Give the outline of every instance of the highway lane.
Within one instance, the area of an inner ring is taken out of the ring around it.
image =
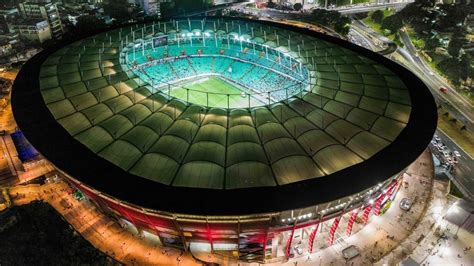
[[[388,8],[400,9],[404,8],[407,4],[414,2],[415,1],[407,1],[405,2],[386,3],[380,4],[376,4],[364,6],[357,6],[345,7],[345,6],[337,8],[331,9],[329,10],[335,10],[341,13],[346,15],[349,14],[354,14],[361,13]]]
[[[397,50],[397,46],[394,42],[383,36],[377,35],[372,31],[369,31],[364,24],[357,20],[353,20],[353,24],[357,24],[351,27],[351,30],[354,30],[361,37],[357,40],[360,42],[364,41],[367,42],[366,39],[370,39],[373,47],[377,47],[377,49],[373,48],[371,49],[382,55],[389,55]]]
[[[352,27],[349,31],[348,38],[349,41],[370,50],[377,50],[378,48],[379,47],[375,47],[372,43],[367,41],[358,31],[353,28]]]
[[[468,191],[470,195],[465,195],[468,196],[474,201],[474,160],[464,151],[457,146],[455,142],[454,142],[445,134],[438,129],[436,133],[441,140],[449,149],[450,152],[456,150],[462,155],[459,159],[459,163],[455,165],[453,175],[458,183],[462,186],[464,190]]]
[[[232,8],[241,8],[256,16],[265,16],[269,18],[279,19],[296,18],[307,16],[311,13],[311,9],[307,9],[302,12],[291,11],[287,11],[275,9],[264,8],[257,11],[254,9],[248,9],[244,6],[250,2],[245,2],[243,3],[236,3],[232,5]],[[335,8],[327,8],[327,10],[336,11],[340,12],[342,14],[347,15],[360,13],[384,9],[388,8],[401,9],[410,3],[415,2],[412,0],[406,0],[408,1],[401,2],[385,3],[365,5],[361,5],[343,6]],[[214,11],[226,8],[230,8],[231,6],[226,7],[220,7],[205,11],[197,12],[193,15],[205,13]],[[319,8],[323,9],[322,7]]]
[[[424,74],[425,78],[425,83],[428,83],[432,86],[434,94],[444,102],[448,101],[452,108],[456,109],[456,111],[466,118],[464,122],[468,124],[469,129],[474,130],[474,110],[473,106],[458,93],[452,88],[440,77],[432,71],[430,66],[428,66],[424,60],[418,56],[418,52],[412,43],[408,35],[404,29],[399,31],[402,42],[405,44],[406,51],[407,50],[419,69]],[[439,89],[442,87],[447,88],[448,92],[443,94]]]
[[[466,191],[467,196],[474,200],[474,159],[472,158],[465,152],[452,140],[438,129],[437,134],[445,145],[451,150],[457,150],[461,155],[459,162],[455,167],[452,175],[463,191]],[[392,58],[400,56],[404,59],[405,64],[404,65],[416,73],[427,85],[433,93],[434,97],[442,100],[443,101],[447,101],[439,96],[445,96],[440,94],[439,87],[444,85],[438,80],[432,78],[431,71],[429,68],[422,68],[418,65],[423,63],[421,59],[412,55],[416,50],[412,45],[407,49],[411,49],[412,53],[406,49],[400,48],[395,51],[390,57]],[[370,29],[365,28],[360,30],[360,27],[366,26],[361,23],[354,23],[353,28],[358,29],[358,36],[364,38],[369,42],[373,42],[373,36],[376,36],[376,32],[369,35]]]
[[[419,76],[430,89],[437,102],[441,103],[459,119],[464,122],[469,130],[474,131],[474,107],[453,89],[440,77],[435,73],[433,71],[430,66],[419,57],[416,49],[411,42],[410,38],[405,31],[400,31],[401,40],[405,44],[405,48],[399,48],[389,57],[399,62]],[[354,20],[352,27],[362,33],[363,37],[367,38],[368,40],[380,45],[387,38],[377,33],[360,21]],[[450,91],[447,94],[440,91],[441,86],[446,88]],[[405,59],[405,62],[396,60],[397,55]]]

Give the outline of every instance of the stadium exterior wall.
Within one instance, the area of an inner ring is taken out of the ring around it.
[[[13,87],[12,103],[16,120],[30,142],[61,171],[71,185],[81,191],[102,210],[118,220],[125,219],[141,231],[146,231],[159,236],[163,245],[181,248],[187,251],[191,242],[209,243],[212,250],[215,243],[229,243],[235,246],[233,256],[246,261],[264,262],[276,256],[269,248],[279,233],[316,225],[354,210],[362,210],[371,214],[371,208],[380,209],[383,200],[394,197],[401,182],[401,172],[426,148],[436,127],[436,107],[427,87],[410,72],[393,62],[347,42],[316,34],[315,36],[340,44],[387,66],[411,85],[410,95],[414,104],[409,123],[394,143],[365,162],[333,174],[330,179],[313,180],[268,191],[261,189],[245,193],[245,198],[234,197],[239,192],[217,191],[210,193],[156,186],[159,190],[152,189],[142,178],[124,178],[129,177],[85,148],[71,137],[53,118],[45,106],[39,91],[39,80],[30,77],[38,77],[41,63],[57,49],[45,50],[26,63]],[[219,196],[234,200],[233,205],[237,207],[229,212],[229,206]],[[307,30],[286,26],[281,26],[306,34],[314,34]],[[290,201],[296,192],[306,196],[297,201]],[[122,189],[133,187],[135,192]],[[353,181],[356,175],[363,178]],[[187,193],[185,197],[175,192]],[[290,233],[289,246],[293,242]],[[276,25],[270,22],[261,23]],[[306,206],[299,209],[293,207]],[[315,194],[318,199],[316,206]]]
[[[190,251],[190,243],[206,243],[210,245],[212,252],[219,254],[219,250],[213,248],[214,244],[229,244],[234,247],[231,254],[228,250],[220,255],[233,257],[243,261],[265,262],[276,259],[276,254],[271,249],[280,233],[293,231],[297,229],[310,227],[352,212],[359,212],[358,218],[363,217],[363,212],[369,210],[368,215],[381,215],[380,209],[393,200],[402,182],[402,173],[393,177],[389,178],[385,182],[360,193],[337,200],[305,208],[280,212],[233,216],[204,216],[173,213],[143,208],[105,194],[90,187],[58,169],[63,175],[71,186],[79,190],[103,212],[107,214],[123,226],[125,221],[134,226],[142,237],[144,231],[159,237],[161,242],[164,246]],[[306,214],[303,220],[301,214],[310,211],[311,215]],[[281,217],[289,217],[284,222]],[[289,247],[293,244],[289,240]],[[291,254],[287,253],[286,259]],[[390,195],[386,194],[390,190]],[[353,199],[358,196],[358,200]]]

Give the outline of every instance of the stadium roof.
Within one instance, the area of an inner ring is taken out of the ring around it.
[[[277,211],[308,206],[353,194],[376,184],[397,173],[414,160],[428,144],[436,125],[436,110],[433,99],[425,85],[407,70],[381,56],[339,39],[302,29],[273,23],[234,19],[220,22],[217,30],[249,34],[254,27],[254,37],[273,41],[276,36],[268,33],[278,33],[282,50],[293,50],[300,45],[300,56],[308,63],[314,59],[317,79],[310,92],[270,106],[246,109],[212,109],[167,98],[159,94],[152,95],[149,88],[140,85],[137,77],[127,75],[119,62],[120,39],[130,28],[103,33],[65,46],[58,50],[46,50],[36,56],[22,68],[14,85],[13,100],[15,118],[31,143],[57,167],[98,190],[140,206],[173,212],[208,214],[242,214]],[[191,21],[191,27],[208,30],[216,26],[209,17],[205,22]],[[167,30],[176,32],[176,24],[168,21]],[[161,35],[155,24],[154,35]],[[151,34],[150,23],[145,34]]]

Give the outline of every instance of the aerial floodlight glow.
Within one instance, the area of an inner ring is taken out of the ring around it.
[[[404,170],[425,150],[437,126],[436,105],[427,87],[412,73],[382,56],[340,39],[306,29],[264,21],[229,18],[192,18],[153,22],[119,28],[41,52],[24,64],[13,85],[12,103],[15,120],[29,142],[63,174],[71,186],[79,190],[102,211],[117,220],[127,222],[138,231],[156,235],[164,245],[188,251],[193,243],[205,243],[215,250],[222,244],[231,247],[225,254],[236,254],[239,260],[264,263],[276,258],[270,247],[288,243],[288,249],[298,241],[292,241],[296,229],[314,229],[313,237],[327,237],[327,232],[316,233],[319,223],[337,221],[344,214],[374,215],[371,209],[388,208],[390,200],[380,201],[399,184]],[[148,34],[142,40],[133,37],[143,33]]]

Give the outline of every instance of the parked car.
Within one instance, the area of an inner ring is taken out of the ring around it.
[[[453,161],[456,165],[459,161],[456,156],[452,158]]]
[[[454,163],[453,159],[449,157],[445,160],[447,160],[448,165],[453,165]]]
[[[413,203],[411,199],[407,198],[403,198],[400,202],[399,206],[401,210],[409,211],[411,208]]]
[[[453,152],[456,158],[457,156],[458,158],[461,157],[461,153],[460,155],[459,151],[456,150]]]
[[[303,249],[299,246],[295,246],[294,248],[296,252],[298,255],[302,255],[303,253]]]

